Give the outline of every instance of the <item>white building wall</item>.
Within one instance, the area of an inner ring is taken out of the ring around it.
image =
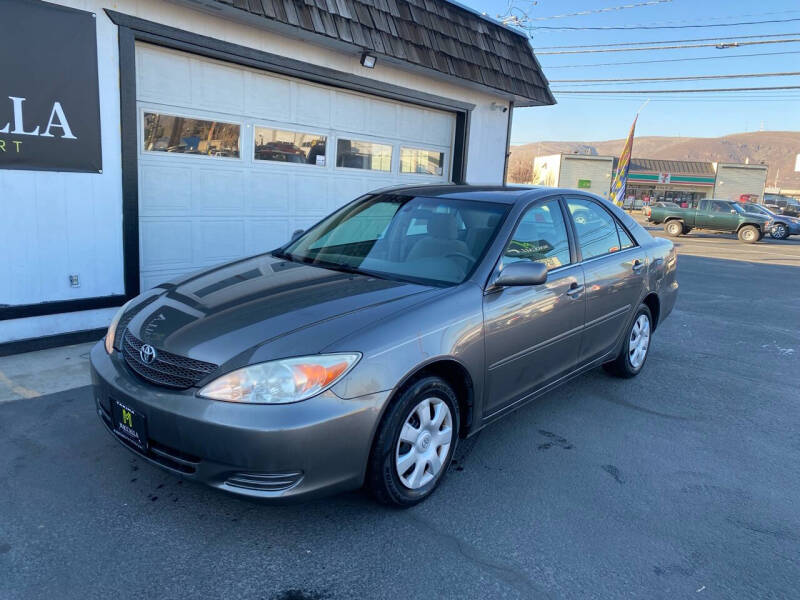
[[[595,194],[607,199],[609,197],[613,167],[613,157],[576,155],[562,155],[558,187],[577,189]],[[578,180],[588,180],[592,184],[587,188],[578,188]]]
[[[103,168],[102,174],[82,174],[0,170],[0,210],[5,217],[0,220],[0,250],[5,258],[0,263],[0,304],[14,305],[122,294],[124,290],[123,275],[118,36],[117,29],[104,12],[106,8],[206,36],[419,91],[476,104],[469,129],[466,180],[471,183],[502,183],[508,114],[492,107],[492,103],[508,105],[502,98],[404,70],[380,60],[372,71],[360,67],[358,54],[346,54],[242,24],[232,22],[162,0],[50,0],[56,3],[97,14],[98,70]],[[0,342],[104,326],[109,322],[109,310],[0,321]],[[81,287],[70,288],[69,274],[79,274]]]
[[[738,201],[742,194],[755,195],[760,202],[763,198],[767,174],[767,167],[763,165],[751,165],[716,163],[715,167],[717,171],[716,181],[714,189],[714,198]]]
[[[561,164],[561,154],[539,156],[534,158],[533,173],[533,184],[551,187],[558,187]]]

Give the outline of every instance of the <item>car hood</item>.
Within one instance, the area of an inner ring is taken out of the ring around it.
[[[128,324],[128,330],[142,341],[162,350],[220,365],[280,337],[348,315],[359,313],[359,325],[366,325],[370,319],[364,313],[373,307],[416,302],[420,295],[432,292],[438,288],[336,271],[274,258],[270,255],[262,255],[202,272],[174,284],[165,284],[132,305],[129,310],[135,314]],[[324,327],[327,339],[315,339],[314,348],[296,348],[295,355],[315,352],[348,333],[344,328]]]
[[[767,222],[774,219],[770,216],[762,213],[752,212],[745,211],[744,215],[750,218],[755,218],[756,220],[760,220],[764,222]]]

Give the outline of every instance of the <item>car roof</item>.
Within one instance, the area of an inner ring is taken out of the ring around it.
[[[396,186],[379,189],[374,193],[391,193],[401,195],[410,195],[439,198],[493,202],[507,204],[514,204],[527,202],[538,197],[556,194],[580,194],[581,192],[572,189],[554,188],[535,186],[518,186],[447,184],[429,185]]]

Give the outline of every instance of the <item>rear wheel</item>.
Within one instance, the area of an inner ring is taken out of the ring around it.
[[[678,237],[684,233],[684,226],[682,222],[675,220],[666,223],[664,227],[665,232],[669,235],[674,237]]]
[[[457,399],[451,387],[439,377],[426,377],[411,384],[396,397],[384,416],[374,442],[368,465],[366,485],[374,497],[384,503],[404,507],[413,506],[428,497],[437,487],[449,465],[458,441],[459,414]]]
[[[754,226],[750,225],[746,225],[739,229],[737,236],[739,240],[745,243],[750,243],[750,244],[758,242],[761,234],[759,229]]]
[[[781,223],[776,223],[773,227],[770,234],[774,239],[782,240],[789,237],[789,233],[788,228],[785,224]]]
[[[629,378],[636,376],[643,368],[649,353],[650,341],[652,330],[652,315],[647,305],[641,304],[632,323],[627,332],[626,339],[618,355],[614,361],[603,365],[607,372],[618,377]]]

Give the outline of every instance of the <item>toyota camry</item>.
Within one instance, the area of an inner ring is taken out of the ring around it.
[[[572,190],[460,186],[396,187],[361,196],[273,251],[195,273],[146,291],[123,306],[90,354],[97,412],[106,429],[125,447],[164,469],[232,493],[272,500],[302,499],[365,486],[379,501],[407,507],[428,497],[441,482],[459,441],[585,371],[602,365],[612,376],[633,377],[643,370],[657,329],[672,310],[677,295],[676,254],[671,241],[654,238],[625,213],[600,197]]]

